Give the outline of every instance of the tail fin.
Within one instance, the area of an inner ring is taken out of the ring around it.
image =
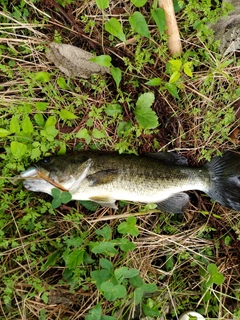
[[[221,157],[216,157],[211,160],[206,166],[208,168],[210,175],[210,188],[208,194],[209,196],[223,205],[234,210],[240,211],[240,153],[228,151]]]

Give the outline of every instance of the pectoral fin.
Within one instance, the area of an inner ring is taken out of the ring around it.
[[[183,193],[178,193],[173,195],[165,200],[157,204],[157,206],[160,210],[164,212],[177,214],[182,213],[188,208],[189,204],[189,198],[188,194],[181,192]]]
[[[101,206],[110,207],[108,208],[118,209],[118,208],[115,203],[115,199],[111,198],[112,197],[101,195],[103,196],[94,196],[89,198],[89,200],[93,201],[101,205]]]
[[[118,170],[116,169],[109,169],[107,170],[102,170],[90,175],[88,175],[87,179],[89,180],[90,184],[90,186],[95,186],[103,184],[110,183],[116,179],[118,175]]]

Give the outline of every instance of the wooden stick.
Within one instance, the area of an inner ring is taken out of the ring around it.
[[[168,47],[171,54],[172,55],[180,55],[182,52],[182,47],[180,39],[179,29],[178,28],[176,19],[172,0],[159,0],[159,6],[165,11],[166,23],[166,28],[167,26],[166,32],[168,36]]]

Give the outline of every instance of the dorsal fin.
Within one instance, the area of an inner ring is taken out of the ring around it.
[[[145,154],[146,156],[154,158],[159,160],[168,164],[172,164],[181,165],[187,166],[188,164],[187,159],[183,156],[175,152],[158,152],[154,153],[149,153]]]

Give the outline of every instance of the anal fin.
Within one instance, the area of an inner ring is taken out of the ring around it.
[[[101,195],[103,196],[93,196],[88,199],[99,204],[102,206],[109,207],[109,208],[118,209],[118,208],[115,203],[116,200],[108,196],[107,196]]]
[[[189,204],[189,197],[187,193],[181,192],[182,193],[177,193],[172,195],[172,196],[161,202],[157,204],[157,206],[160,210],[164,212],[177,214],[182,213],[188,208]]]

